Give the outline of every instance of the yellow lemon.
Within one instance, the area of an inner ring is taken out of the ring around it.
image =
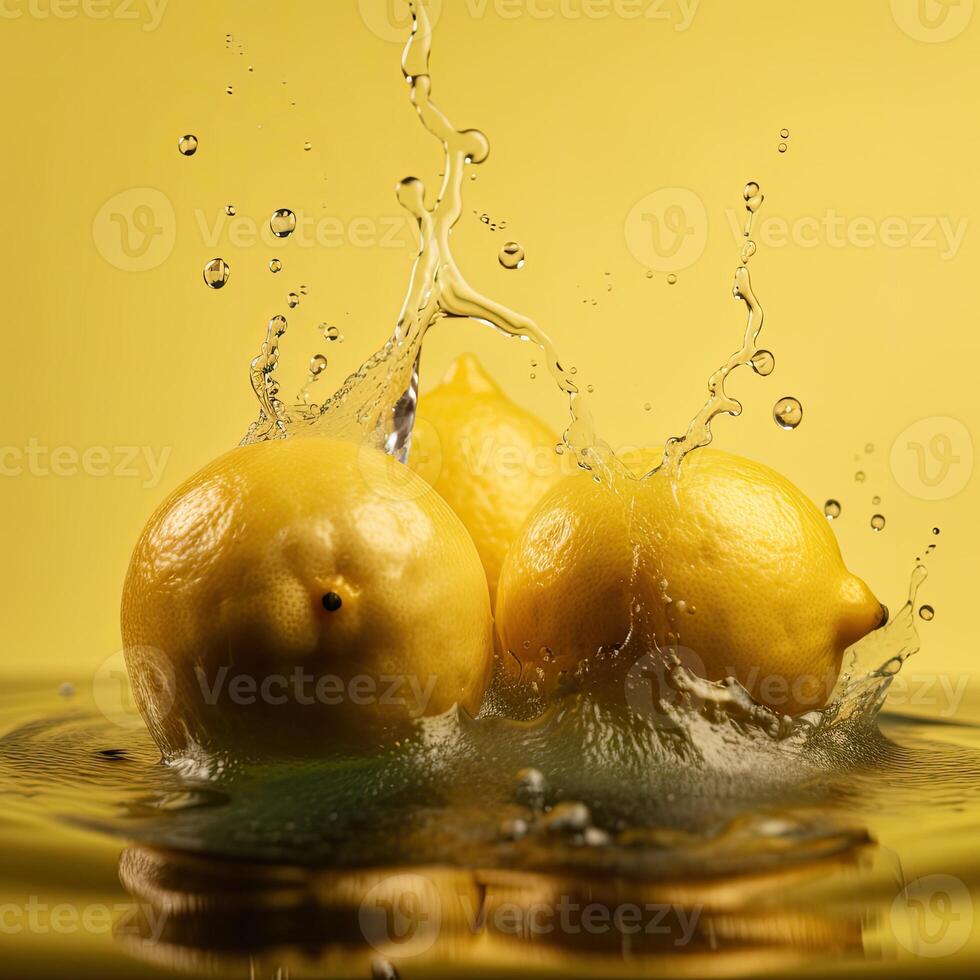
[[[318,754],[342,741],[376,746],[415,717],[443,712],[456,702],[475,712],[486,686],[492,657],[492,629],[487,584],[477,552],[463,525],[445,502],[416,475],[378,451],[324,438],[298,438],[239,447],[212,462],[175,491],[151,518],[135,548],[125,583],[122,604],[122,635],[136,700],[153,735],[167,757],[197,752]]]
[[[789,481],[766,466],[724,452],[702,448],[686,457],[676,487],[661,473],[644,482],[624,479],[598,485],[586,475],[568,477],[540,501],[513,543],[501,574],[497,602],[497,627],[502,645],[551,689],[562,671],[570,672],[593,653],[629,648],[639,655],[657,646],[682,648],[681,660],[711,681],[735,676],[758,700],[783,713],[793,714],[823,706],[837,678],[844,650],[882,622],[886,613],[864,582],[848,572],[825,516]],[[635,474],[645,473],[659,461],[659,453],[643,451],[623,457]]]
[[[560,459],[555,452],[556,437],[542,422],[507,398],[471,353],[456,358],[440,385],[421,397],[408,463],[442,495],[469,530],[482,560],[493,600],[501,567],[507,548],[533,506],[561,477]]]

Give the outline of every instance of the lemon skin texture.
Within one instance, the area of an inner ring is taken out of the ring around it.
[[[509,545],[534,505],[562,476],[560,460],[554,449],[558,438],[541,421],[506,397],[471,353],[455,360],[440,385],[421,397],[408,463],[446,499],[470,532],[483,562],[493,601],[502,564]]]
[[[675,485],[661,472],[644,481],[624,478],[597,486],[588,475],[567,477],[539,502],[513,543],[500,577],[496,616],[500,642],[526,674],[553,691],[562,671],[571,674],[598,651],[623,651],[622,664],[658,648],[680,648],[682,661],[710,681],[735,677],[760,702],[783,714],[793,715],[824,706],[836,682],[844,650],[882,622],[886,612],[865,583],[846,569],[828,520],[794,484],[767,466],[707,447],[687,456]],[[649,450],[624,455],[623,461],[638,476],[659,463],[660,453]]]
[[[383,453],[351,443],[313,437],[264,442],[234,449],[208,465],[176,490],[153,515],[136,544],[124,585],[121,618],[127,665],[137,705],[165,757],[200,754],[318,756],[343,746],[368,748],[385,745],[416,718],[440,713],[457,704],[476,712],[486,686],[492,655],[492,629],[486,577],[471,538],[452,510],[423,480]]]

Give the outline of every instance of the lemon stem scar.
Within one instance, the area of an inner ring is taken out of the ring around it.
[[[336,592],[328,592],[322,596],[322,604],[325,610],[329,612],[334,612],[341,608],[342,604],[342,599]]]

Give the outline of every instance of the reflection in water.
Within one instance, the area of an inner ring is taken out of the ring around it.
[[[980,728],[889,719],[855,729],[834,725],[803,740],[765,738],[703,718],[691,734],[718,754],[671,759],[643,726],[605,715],[586,699],[567,698],[562,711],[526,726],[451,718],[385,757],[233,769],[209,780],[162,765],[149,736],[110,725],[80,693],[66,710],[53,682],[42,698],[20,697],[14,716],[0,717],[0,787],[6,815],[36,828],[37,863],[57,864],[60,827],[82,828],[126,842],[118,873],[126,889],[152,911],[116,934],[116,952],[178,970],[247,976],[383,976],[391,963],[401,976],[487,974],[498,976],[746,975],[765,970],[921,963],[932,955],[944,973],[976,954],[971,915],[980,874],[974,831],[980,791]]]
[[[118,937],[130,954],[175,968],[270,976],[284,967],[290,976],[382,976],[390,966],[402,975],[427,975],[448,964],[462,972],[492,969],[495,975],[526,975],[537,970],[582,976],[687,974],[724,975],[785,968],[824,956],[860,955],[866,910],[844,897],[873,886],[894,896],[900,887],[876,858],[876,846],[861,832],[829,829],[821,836],[778,820],[738,827],[704,849],[707,866],[712,848],[730,857],[755,836],[783,841],[776,849],[781,858],[755,870],[645,880],[489,869],[461,870],[443,867],[381,867],[354,871],[226,861],[138,846],[127,847],[120,860],[120,880],[136,899],[151,904],[156,914],[147,921],[166,920],[161,936],[127,933]]]

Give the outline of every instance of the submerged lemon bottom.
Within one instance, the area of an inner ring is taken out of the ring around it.
[[[232,768],[209,777],[160,765],[158,752],[135,715],[106,717],[104,700],[84,691],[62,698],[53,679],[5,683],[0,704],[0,789],[6,803],[0,831],[0,888],[4,957],[0,976],[387,976],[609,976],[738,976],[764,973],[953,974],[969,972],[980,951],[973,919],[980,878],[974,835],[980,805],[980,703],[960,705],[955,721],[887,715],[841,722],[814,736],[774,738],[694,719],[672,736],[699,749],[658,753],[647,729],[624,723],[587,700],[573,698],[536,726],[447,714],[398,750],[369,759]]]

